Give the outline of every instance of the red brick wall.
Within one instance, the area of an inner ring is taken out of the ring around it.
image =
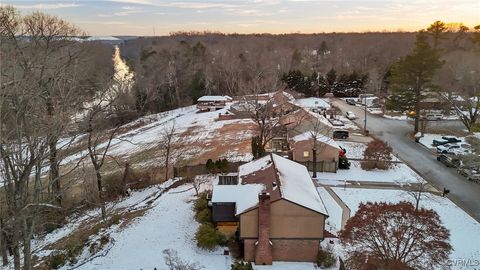
[[[258,243],[256,247],[255,262],[258,265],[268,265],[272,264],[272,248],[270,244],[270,195],[267,193],[259,194],[258,221]]]
[[[256,239],[245,239],[244,242],[244,260],[247,261],[253,262],[255,259],[255,242],[258,240]]]

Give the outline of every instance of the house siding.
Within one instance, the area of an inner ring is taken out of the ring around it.
[[[318,252],[319,248],[320,239],[323,239],[325,216],[284,199],[280,199],[271,203],[270,216],[270,240],[272,243],[272,256],[274,261],[314,261]],[[256,248],[255,244],[258,238],[258,210],[254,209],[240,215],[240,236],[244,242],[244,259],[247,261],[255,261]]]
[[[270,234],[271,238],[296,238],[319,239],[323,238],[325,216],[321,214],[295,204],[284,199],[280,199],[271,203],[270,224]],[[240,238],[258,238],[258,209],[254,209],[240,215]]]

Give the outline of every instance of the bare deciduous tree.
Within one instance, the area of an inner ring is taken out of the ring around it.
[[[199,270],[205,268],[198,263],[199,262],[191,263],[190,263],[181,259],[178,255],[178,251],[171,249],[165,249],[163,251],[165,263],[167,266],[169,270]]]
[[[172,164],[172,159],[177,160],[178,158],[180,143],[177,133],[175,122],[173,121],[172,123],[166,124],[162,131],[160,133],[160,146],[162,151],[164,151],[164,155],[165,159],[164,163],[165,171],[165,181],[169,179],[169,169]]]
[[[195,190],[196,196],[198,196],[200,192],[201,186],[209,182],[209,180],[207,177],[201,176],[188,176],[187,178],[187,182],[192,185],[193,189]]]

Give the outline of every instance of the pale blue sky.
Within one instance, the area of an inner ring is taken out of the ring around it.
[[[299,32],[303,33],[322,32],[330,32],[400,30],[415,31],[426,27],[435,20],[441,20],[447,22],[462,22],[471,27],[480,23],[480,0],[373,0],[369,1],[351,0],[232,0],[228,1],[214,0],[205,1],[191,0],[174,1],[162,0],[78,0],[74,1],[42,0],[31,1],[23,0],[0,0],[3,5],[10,4],[15,6],[23,13],[39,10],[59,16],[75,24],[91,35],[152,35],[155,28],[155,35],[165,35],[171,32],[181,30],[205,30],[244,33],[286,33]]]

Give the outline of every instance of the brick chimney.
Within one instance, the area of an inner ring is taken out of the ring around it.
[[[265,192],[259,194],[258,220],[258,240],[256,244],[255,264],[260,265],[271,265],[273,260],[272,255],[272,248],[270,240],[270,194]]]

